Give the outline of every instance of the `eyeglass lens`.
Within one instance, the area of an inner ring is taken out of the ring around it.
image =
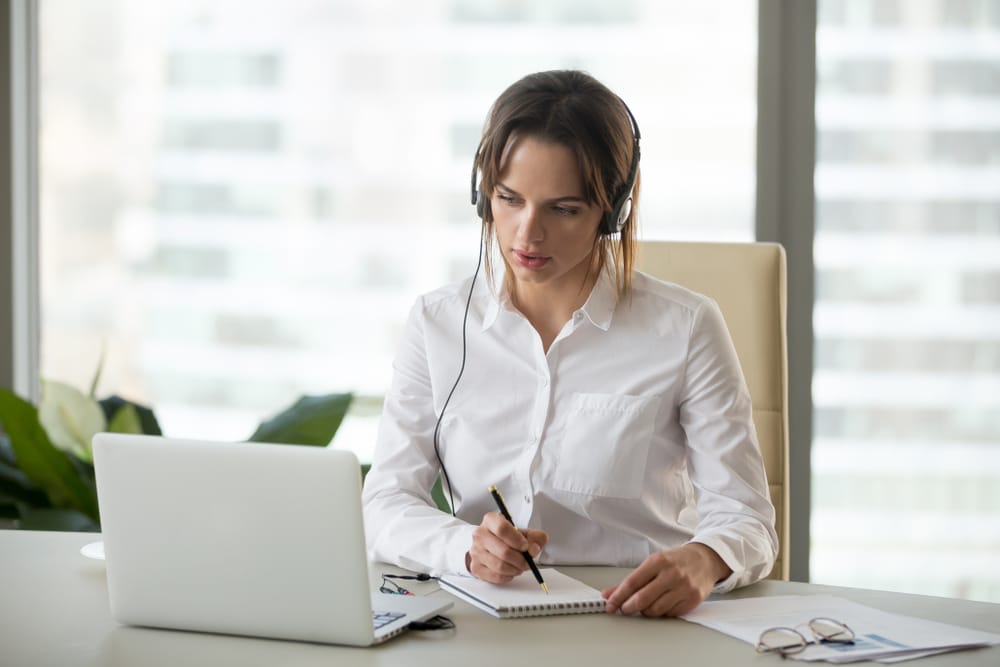
[[[788,654],[800,652],[806,647],[807,643],[804,637],[797,631],[790,628],[779,627],[767,630],[762,633],[758,641],[757,650],[761,652],[778,652],[784,654]]]
[[[814,618],[809,623],[809,627],[811,631],[818,640],[837,643],[852,643],[854,639],[854,633],[847,625],[829,618]]]

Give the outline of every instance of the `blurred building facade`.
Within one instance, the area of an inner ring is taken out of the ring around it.
[[[1000,2],[971,0],[820,0],[817,44],[816,268],[813,474],[811,578],[820,582],[1000,601],[1000,384]]]

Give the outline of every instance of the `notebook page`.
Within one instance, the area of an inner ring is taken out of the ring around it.
[[[441,578],[442,589],[456,595],[494,615],[501,617],[529,616],[599,612],[605,610],[605,602],[599,591],[553,568],[542,568],[541,572],[549,591],[548,595],[541,588],[530,571],[525,572],[508,584],[495,585],[475,578],[447,575]]]

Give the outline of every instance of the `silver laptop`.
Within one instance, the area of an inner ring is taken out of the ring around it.
[[[94,436],[93,449],[111,612],[117,622],[133,625],[362,646],[378,643],[407,629],[410,622],[426,620],[452,605],[447,599],[372,593],[362,520],[360,467],[352,452],[317,447],[180,440],[160,437],[101,433]]]

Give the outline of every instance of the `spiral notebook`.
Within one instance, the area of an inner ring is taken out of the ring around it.
[[[571,577],[551,568],[544,568],[541,572],[549,591],[548,595],[542,590],[530,571],[525,572],[508,584],[496,585],[475,578],[453,575],[445,575],[439,580],[442,589],[499,618],[506,618],[603,612],[605,608],[605,602],[599,591]]]

